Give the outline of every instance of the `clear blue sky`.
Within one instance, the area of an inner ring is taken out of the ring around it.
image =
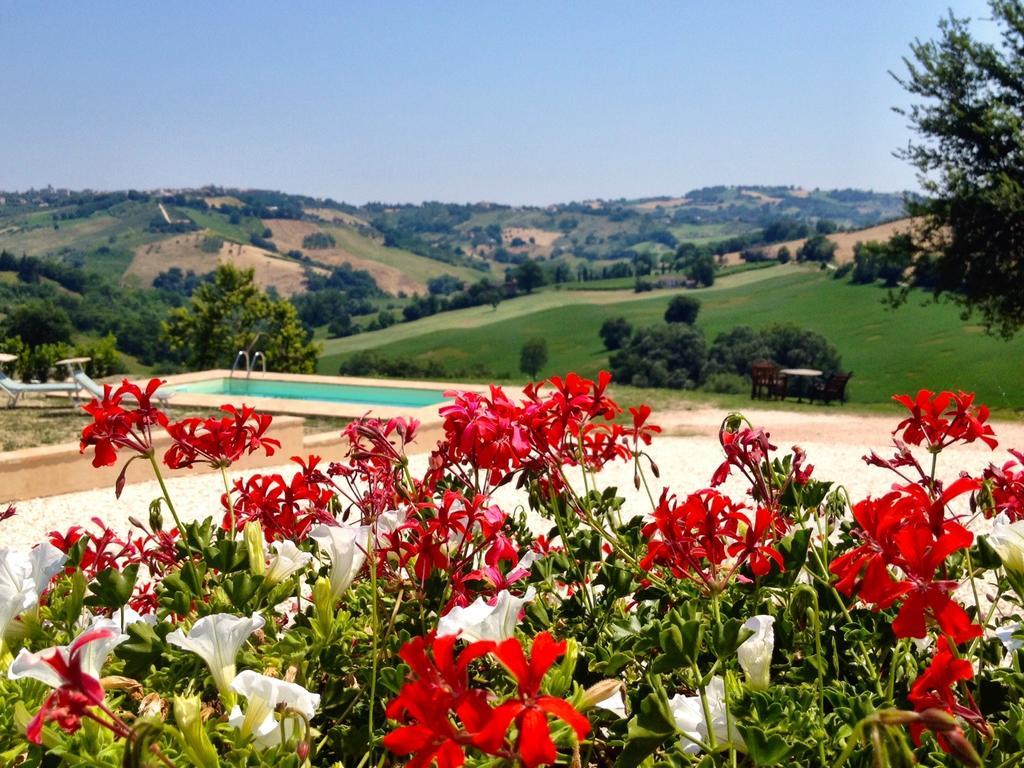
[[[829,0],[628,2],[237,2],[108,3],[93,1],[0,4],[0,49],[4,60],[0,93],[0,190],[44,186],[105,189],[220,185],[279,189],[355,202],[440,200],[527,203],[675,194],[703,185],[750,183],[898,190],[915,187],[913,171],[891,154],[910,137],[904,120],[889,109],[907,100],[886,71],[898,70],[913,38],[931,38],[947,4],[922,0],[843,2]],[[979,0],[952,1],[956,13],[984,18],[987,8]]]

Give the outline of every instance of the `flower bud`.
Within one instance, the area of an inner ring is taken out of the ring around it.
[[[243,531],[243,537],[248,556],[250,572],[254,575],[259,576],[264,575],[266,571],[266,552],[264,546],[264,538],[261,524],[257,521],[250,521],[245,524]]]
[[[947,712],[938,708],[930,708],[920,712],[920,719],[922,724],[927,728],[935,732],[947,732],[959,729],[959,727],[955,718]]]
[[[743,624],[743,628],[753,630],[754,634],[747,638],[737,649],[738,661],[746,676],[749,687],[753,690],[767,690],[770,682],[770,668],[774,645],[774,617],[766,615],[757,615],[749,619]]]
[[[184,754],[188,758],[189,764],[201,768],[219,768],[219,758],[205,728],[202,714],[200,697],[196,695],[175,696],[173,702],[174,718],[180,735]]]
[[[551,694],[556,697],[564,697],[568,692],[572,683],[579,653],[579,647],[576,641],[567,637],[565,654],[558,666],[553,669],[551,675],[548,679],[548,687]]]
[[[891,709],[877,711],[875,714],[876,721],[887,726],[905,726],[922,720],[922,716],[916,712],[905,710]]]
[[[312,592],[312,600],[315,610],[315,625],[319,630],[322,636],[328,636],[334,623],[334,600],[332,588],[329,579],[320,576],[315,582]]]
[[[613,679],[604,679],[585,690],[577,708],[581,712],[597,707],[616,713],[621,717],[625,717],[625,706],[623,697],[624,685],[621,681]]]
[[[100,683],[105,690],[142,691],[142,685],[136,680],[122,676],[116,675],[112,675],[101,678]]]
[[[982,766],[982,761],[976,750],[961,730],[958,728],[955,730],[944,733],[944,738],[947,743],[949,753],[958,759],[967,766]]]
[[[149,522],[150,530],[155,533],[161,531],[163,526],[163,518],[159,500],[155,500],[150,506],[149,511]]]
[[[300,740],[296,747],[296,752],[300,762],[304,762],[308,760],[310,752],[310,743],[306,740]]]

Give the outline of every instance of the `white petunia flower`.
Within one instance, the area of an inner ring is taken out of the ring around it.
[[[513,637],[523,606],[534,599],[536,592],[531,586],[523,597],[516,597],[506,590],[499,591],[492,606],[483,597],[479,597],[466,607],[455,606],[438,623],[437,637],[457,635],[470,642],[484,640],[499,642]]]
[[[207,663],[216,685],[222,695],[230,692],[230,684],[236,674],[236,662],[238,651],[252,633],[264,625],[264,620],[260,614],[255,613],[250,617],[240,617],[228,614],[214,614],[198,619],[187,634],[178,629],[167,635],[167,641],[171,644],[199,655]]]
[[[308,721],[313,718],[320,702],[320,696],[297,684],[260,674],[250,670],[245,670],[237,675],[231,683],[231,689],[247,698],[247,706],[244,716],[239,706],[232,707],[228,724],[242,731],[243,736],[251,736],[258,747],[263,749],[279,745],[291,738],[296,722],[295,718],[277,711],[279,707],[299,713]]]
[[[365,563],[371,526],[350,526],[346,525],[330,526],[321,524],[312,529],[309,535],[318,545],[330,560],[330,580],[333,596],[336,601],[349,587]]]
[[[702,748],[695,742],[699,741],[707,744],[709,740],[709,731],[699,693],[689,697],[678,694],[669,701],[669,705],[678,727],[683,734],[682,743],[683,751],[692,754],[699,754]],[[705,690],[708,708],[717,745],[731,745],[740,750],[745,750],[746,746],[734,723],[730,723],[731,728],[727,728],[724,682],[721,676],[715,675]]]
[[[1024,519],[1011,524],[1004,515],[999,515],[987,538],[989,543],[998,553],[1006,570],[1024,574]]]
[[[12,621],[24,611],[37,603],[39,597],[48,586],[52,578],[62,569],[67,558],[65,554],[47,541],[26,552],[4,548],[0,549],[0,645],[2,645],[3,636]]]
[[[264,576],[265,582],[269,587],[284,581],[297,572],[305,568],[313,560],[313,555],[300,549],[291,541],[274,542],[271,546],[275,554],[271,557]]]
[[[770,682],[770,667],[774,645],[774,617],[766,615],[755,615],[742,624],[744,629],[750,629],[755,633],[742,643],[737,650],[738,661],[746,676],[749,687],[754,690],[767,690]]]
[[[1024,641],[1018,637],[1014,637],[1014,634],[1020,632],[1022,625],[1019,623],[1012,623],[996,629],[994,633],[1008,652],[1012,652],[1021,649],[1024,645]]]

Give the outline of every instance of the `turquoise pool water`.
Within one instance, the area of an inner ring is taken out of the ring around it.
[[[176,392],[203,394],[220,394],[228,396],[247,396],[398,407],[417,408],[442,403],[445,398],[442,390],[416,389],[399,387],[371,386],[301,382],[256,378],[217,378],[170,386]]]

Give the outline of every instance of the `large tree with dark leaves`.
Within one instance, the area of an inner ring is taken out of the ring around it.
[[[991,14],[1001,34],[996,44],[975,39],[968,20],[950,15],[940,21],[938,39],[913,43],[905,75],[895,77],[918,102],[900,112],[908,118],[917,135],[900,154],[917,168],[926,198],[911,202],[910,213],[921,218],[913,269],[915,282],[958,301],[967,313],[978,312],[988,331],[1009,338],[1024,325],[1024,4],[1019,0],[990,0]]]

